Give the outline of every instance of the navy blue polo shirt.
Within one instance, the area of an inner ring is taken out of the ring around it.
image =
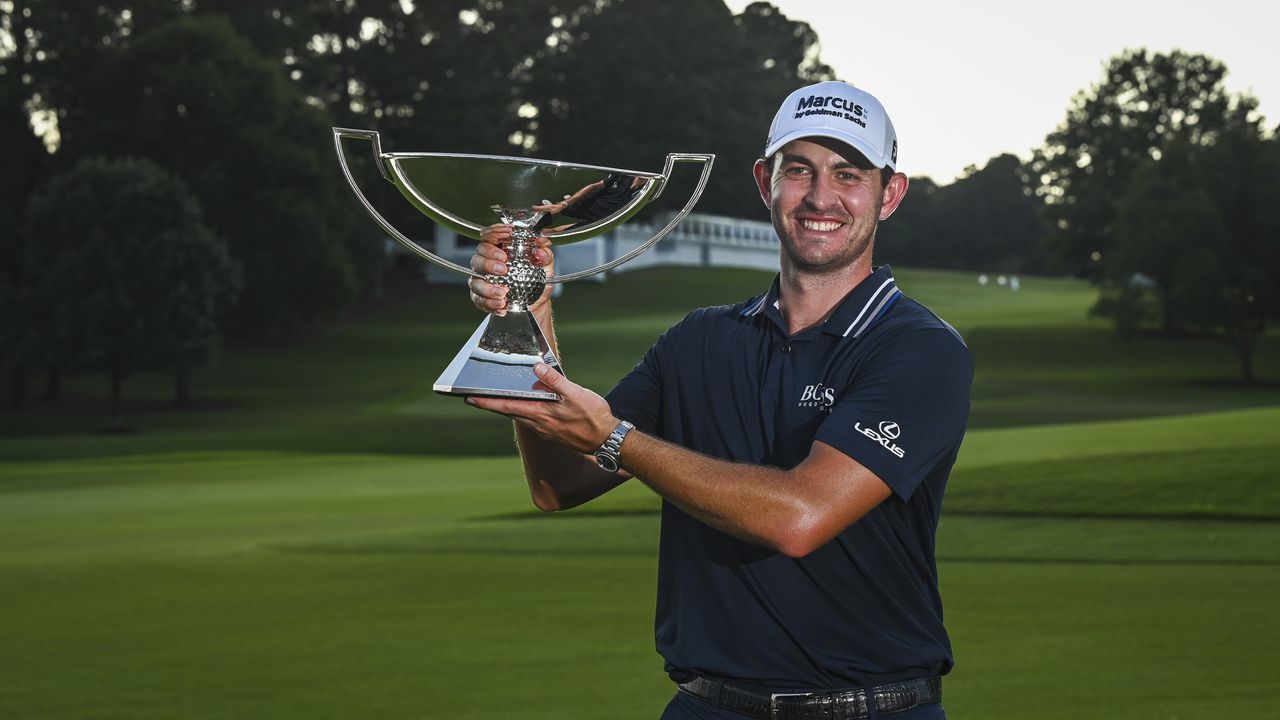
[[[887,265],[858,284],[824,323],[790,337],[777,307],[778,281],[764,294],[737,305],[698,309],[667,331],[607,397],[615,414],[651,434],[715,458],[787,468],[800,464],[816,439],[837,448],[872,471],[892,489],[892,497],[810,555],[796,559],[715,530],[664,501],[662,511],[655,641],[677,683],[696,673],[783,688],[837,688],[863,686],[946,673],[954,664],[937,585],[934,540],[946,479],[958,453],[968,415],[973,363],[956,330],[899,291]]]

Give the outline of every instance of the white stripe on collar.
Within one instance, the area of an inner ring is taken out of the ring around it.
[[[847,338],[881,294],[888,286],[893,286],[892,290],[896,290],[893,277],[888,277],[876,290],[850,325],[842,335]],[[877,314],[873,312],[871,316],[868,320],[868,324],[873,317]],[[886,297],[885,300],[893,294],[891,291]],[[861,333],[866,328],[864,327],[857,332]],[[881,303],[883,306],[884,299]]]
[[[902,294],[900,290],[895,287],[892,291],[885,296],[866,320],[853,335],[855,339],[868,329],[871,324],[879,317],[886,305]]]
[[[747,310],[742,314],[753,316],[759,313],[763,308],[769,294],[767,291],[756,304]],[[775,308],[777,304],[775,300]]]

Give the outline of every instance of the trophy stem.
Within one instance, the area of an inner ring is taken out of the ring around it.
[[[508,288],[506,313],[502,316],[488,315],[432,388],[441,394],[548,400],[558,400],[560,396],[550,391],[533,389],[538,380],[532,369],[539,363],[544,363],[563,373],[562,368],[544,333],[529,308],[544,292],[547,276],[546,271],[534,263],[532,255],[539,233],[535,226],[544,213],[529,209],[494,206],[494,210],[502,221],[512,226],[511,238],[501,244],[507,254],[508,272],[504,275],[485,275],[487,281]]]
[[[543,362],[564,374],[559,362],[536,319],[531,312],[509,310],[504,316],[488,315],[432,387],[434,391],[445,395],[502,397],[543,400],[559,400],[557,393],[533,388],[538,381],[532,367]]]
[[[508,312],[525,312],[542,294],[546,285],[547,277],[546,271],[533,262],[533,253],[539,232],[530,223],[517,221],[512,224],[513,228],[510,239],[499,244],[507,253],[508,274],[504,275],[486,275],[485,279],[491,283],[503,286],[508,288],[507,302]]]

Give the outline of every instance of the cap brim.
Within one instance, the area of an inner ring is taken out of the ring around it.
[[[815,137],[822,137],[835,140],[854,149],[876,168],[883,168],[887,166],[896,170],[891,163],[884,159],[878,159],[874,152],[867,142],[861,138],[833,130],[827,130],[819,128],[801,128],[785,134],[766,147],[764,155],[767,159],[788,143],[794,140]]]

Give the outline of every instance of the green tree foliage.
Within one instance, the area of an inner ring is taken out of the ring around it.
[[[1105,265],[1107,281],[1099,310],[1114,317],[1121,331],[1131,330],[1144,319],[1155,317],[1166,330],[1220,332],[1238,354],[1242,381],[1255,381],[1251,357],[1264,328],[1280,319],[1280,296],[1275,279],[1280,273],[1280,141],[1266,136],[1255,125],[1239,124],[1222,131],[1212,144],[1197,146],[1187,142],[1172,142],[1157,159],[1148,160],[1136,171],[1119,204],[1117,228],[1119,242]],[[1154,295],[1153,307],[1144,306],[1144,294]]]
[[[0,155],[0,374],[0,388],[6,388],[10,406],[20,410],[25,404],[26,370],[15,350],[22,342],[27,329],[24,318],[27,313],[27,284],[23,265],[25,208],[27,200],[45,169],[49,156],[30,125],[30,117],[24,106],[26,91],[20,77],[0,63],[0,129],[4,150]]]
[[[257,54],[223,18],[183,17],[134,38],[126,48],[104,53],[84,93],[85,105],[71,109],[63,120],[65,151],[74,156],[92,153],[95,148],[110,148],[113,153],[147,157],[184,179],[200,199],[208,223],[222,237],[245,268],[244,294],[231,317],[238,333],[285,334],[332,315],[352,298],[354,281],[344,242],[353,226],[326,141],[328,126],[322,114],[307,105],[278,64]]]
[[[1222,85],[1227,67],[1210,57],[1176,51],[1162,55],[1134,49],[1112,59],[1102,82],[1075,98],[1063,125],[1050,135],[1027,171],[1027,183],[1046,201],[1045,214],[1053,223],[1052,241],[1061,259],[1075,271],[1086,272],[1104,287],[1094,312],[1112,318],[1121,332],[1131,332],[1150,322],[1167,331],[1221,332],[1238,352],[1243,379],[1253,381],[1251,356],[1258,337],[1277,316],[1274,278],[1277,272],[1280,165],[1277,160],[1274,135],[1263,130],[1253,97],[1230,95]]]
[[[291,72],[312,103],[327,110],[336,125],[379,130],[386,151],[444,151],[509,155],[525,153],[525,146],[512,134],[519,129],[520,87],[555,24],[595,3],[588,0],[501,2],[486,0],[437,0],[413,3],[385,2],[322,3],[319,11],[306,13],[309,30],[298,45],[284,50]],[[377,181],[364,184],[366,195],[401,229],[411,235],[427,235],[431,228],[389,183]],[[361,143],[349,143],[350,156],[357,165],[369,155]],[[377,178],[373,170],[356,168],[360,177]],[[360,227],[370,227],[362,214]],[[357,209],[349,198],[344,207]]]
[[[940,188],[930,177],[911,177],[908,192],[899,208],[889,220],[878,225],[876,230],[875,261],[901,265],[912,265],[922,267],[945,267],[948,261],[937,250],[937,238],[933,227],[934,202]]]
[[[144,369],[183,370],[212,360],[218,341],[216,314],[237,294],[237,270],[224,245],[203,222],[196,197],[181,180],[144,159],[107,160],[87,158],[65,173],[54,177],[32,197],[27,214],[25,265],[31,281],[32,305],[42,310],[30,320],[41,325],[23,349],[32,362],[45,367],[84,369],[105,372],[111,377],[111,417],[118,423],[123,382],[130,373]]]
[[[64,169],[84,155],[104,152],[148,157],[184,178],[200,196],[208,220],[245,264],[246,288],[231,329],[236,334],[281,332],[325,318],[352,296],[353,264],[361,278],[376,266],[381,238],[340,184],[327,136],[329,124],[378,129],[390,151],[423,150],[525,154],[655,169],[668,151],[716,151],[721,168],[701,209],[760,214],[748,176],[777,100],[800,84],[832,76],[818,58],[814,30],[760,1],[734,16],[719,0],[651,4],[634,0],[267,0],[250,4],[233,0],[101,0],[89,6],[74,0],[16,0],[0,4],[0,30],[7,30],[16,50],[0,59],[26,80],[25,101],[56,119],[54,163]],[[387,183],[371,182],[365,189],[392,220],[412,234],[425,235],[430,228]],[[368,158],[351,147],[356,163]]]
[[[1280,321],[1280,287],[1276,280],[1280,275],[1280,140],[1274,131],[1266,138],[1253,127],[1238,126],[1223,135],[1207,153],[1206,169],[1211,178],[1209,191],[1222,211],[1226,233],[1219,237],[1219,251],[1207,259],[1198,283],[1186,283],[1191,291],[1201,295],[1192,314],[1192,321],[1202,329],[1222,327],[1226,338],[1237,351],[1243,381],[1255,381],[1252,358],[1257,341],[1268,326]]]
[[[927,178],[913,179],[904,203],[890,220],[882,224],[877,231],[877,251],[886,261],[917,266],[1000,272],[1042,273],[1048,269],[1044,246],[1047,230],[1040,214],[1040,203],[1025,190],[1022,180],[1023,167],[1016,156],[1005,154],[992,158],[982,169],[970,168],[965,175],[949,185],[939,187]]]
[[[1115,230],[1120,242],[1099,263],[1105,288],[1094,313],[1112,317],[1122,335],[1132,333],[1146,322],[1162,322],[1166,331],[1172,331],[1189,317],[1188,297],[1179,290],[1185,281],[1197,282],[1194,271],[1202,264],[1202,254],[1225,233],[1221,212],[1200,180],[1195,147],[1184,140],[1174,140],[1161,152],[1159,161],[1150,158],[1136,169],[1125,192],[1119,197]]]
[[[1141,49],[1127,51],[1109,60],[1102,81],[1073,98],[1064,123],[1046,138],[1045,146],[1036,153],[1028,172],[1028,183],[1046,203],[1045,213],[1053,231],[1051,241],[1060,259],[1073,271],[1097,276],[1101,269],[1096,260],[1105,258],[1119,240],[1114,230],[1118,200],[1138,167],[1175,139],[1198,146],[1212,142],[1227,124],[1245,122],[1257,106],[1255,99],[1230,95],[1222,83],[1227,71],[1221,62],[1200,54],[1180,52],[1154,53]]]
[[[656,171],[669,152],[711,152],[717,155],[715,171],[699,210],[757,217],[764,212],[749,177],[751,164],[760,156],[769,124],[780,100],[800,85],[833,76],[829,68],[817,60],[817,36],[807,24],[788,19],[769,3],[753,3],[735,17],[720,0],[649,3],[636,0],[616,0],[597,11],[569,17],[531,67],[522,93],[525,127],[516,137],[540,156]],[[674,192],[668,202],[680,200]]]

